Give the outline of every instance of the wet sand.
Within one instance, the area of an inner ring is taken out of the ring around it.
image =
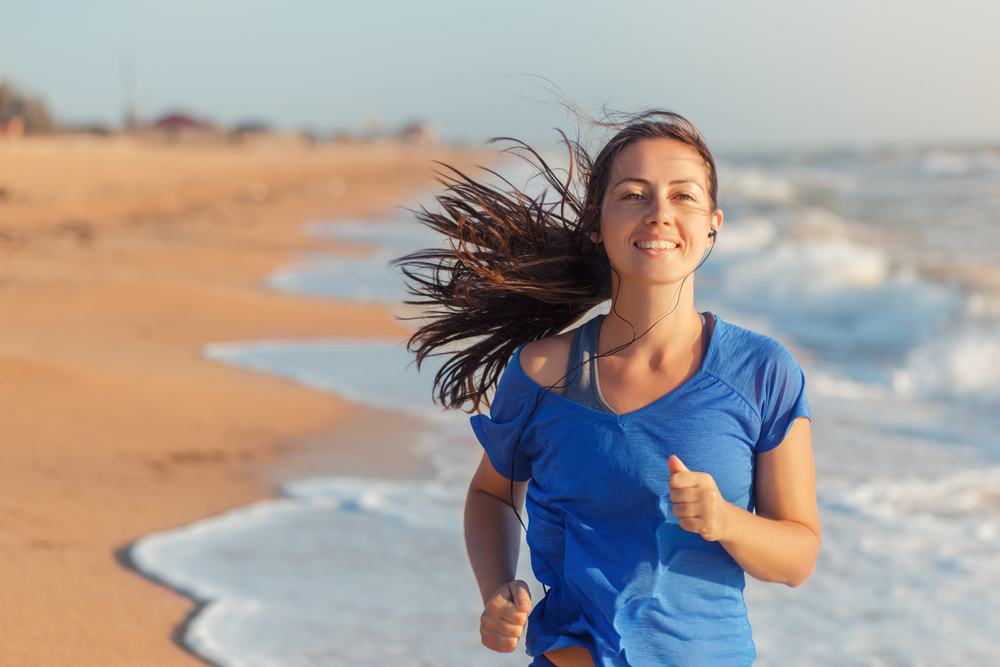
[[[295,297],[261,290],[261,278],[286,263],[294,251],[336,249],[334,242],[303,238],[300,224],[307,219],[365,218],[407,201],[430,185],[433,158],[465,167],[486,161],[485,154],[394,145],[313,147],[291,140],[265,140],[239,145],[60,137],[0,142],[0,517],[0,586],[5,600],[0,619],[0,665],[202,665],[177,642],[176,629],[194,609],[192,601],[136,574],[127,567],[126,547],[139,537],[269,496],[275,483],[310,473],[378,474],[383,477],[421,477],[427,468],[398,434],[408,427],[334,397],[202,359],[199,351],[207,343],[272,338],[406,335],[385,307]],[[374,438],[367,426],[377,423],[384,434]]]

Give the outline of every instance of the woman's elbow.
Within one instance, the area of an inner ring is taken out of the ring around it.
[[[791,588],[798,588],[811,576],[815,569],[815,564],[813,567],[800,573],[797,573],[797,576],[783,582],[787,586]]]
[[[821,539],[818,534],[814,533],[810,544],[803,551],[794,566],[789,569],[787,578],[781,582],[792,588],[797,588],[803,584],[814,572],[817,564]]]

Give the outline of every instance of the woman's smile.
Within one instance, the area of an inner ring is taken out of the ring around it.
[[[635,242],[634,245],[640,249],[657,251],[662,250],[667,250],[676,248],[680,245],[676,242],[664,240],[652,240],[640,240]]]

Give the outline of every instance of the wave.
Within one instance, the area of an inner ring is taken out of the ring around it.
[[[820,509],[824,538],[816,571],[803,588],[793,590],[748,579],[745,593],[759,658],[755,664],[765,667],[862,664],[919,667],[925,665],[993,665],[998,652],[994,621],[1000,613],[1000,602],[991,583],[1000,580],[1000,468],[965,471],[936,479],[912,480],[873,478],[857,482],[820,484]]]
[[[905,365],[895,372],[892,381],[894,390],[900,395],[964,400],[976,404],[991,406],[1000,405],[1000,322],[990,326],[984,323],[969,323],[967,327],[943,334],[925,342],[909,353]]]
[[[132,558],[141,571],[191,595],[204,605],[187,630],[185,642],[201,656],[223,667],[305,667],[320,664],[330,666],[396,667],[400,665],[478,665],[500,667],[524,664],[523,654],[499,655],[483,649],[476,631],[482,607],[467,561],[461,533],[465,484],[434,482],[396,482],[350,478],[326,478],[297,483],[284,488],[287,498],[264,501],[180,528],[148,536],[131,548]],[[534,600],[542,593],[525,569],[517,573],[532,584]],[[525,546],[520,562],[529,562]]]
[[[709,297],[739,311],[767,318],[770,329],[789,337],[796,345],[809,348],[814,355],[847,363],[853,360],[865,363],[891,364],[900,363],[908,351],[935,334],[963,300],[956,290],[934,283],[911,270],[893,266],[888,254],[879,248],[853,239],[828,215],[811,212],[810,225],[788,233],[772,221],[759,216],[724,227],[725,235],[720,235],[718,262],[709,269]],[[735,247],[724,250],[726,243]]]
[[[886,520],[894,520],[914,515],[924,515],[948,519],[971,519],[973,528],[968,537],[979,540],[988,540],[1000,536],[1000,524],[996,523],[1000,516],[1000,467],[989,467],[984,469],[958,471],[938,478],[912,479],[877,478],[843,485],[827,494],[831,503],[842,510],[867,514]]]

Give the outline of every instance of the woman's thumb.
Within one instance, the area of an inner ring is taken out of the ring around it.
[[[510,584],[513,601],[519,611],[526,612],[531,611],[531,600],[530,591],[525,581],[517,580]]]
[[[688,469],[680,459],[676,455],[672,455],[668,460],[668,468],[671,474],[684,471],[688,471]]]

